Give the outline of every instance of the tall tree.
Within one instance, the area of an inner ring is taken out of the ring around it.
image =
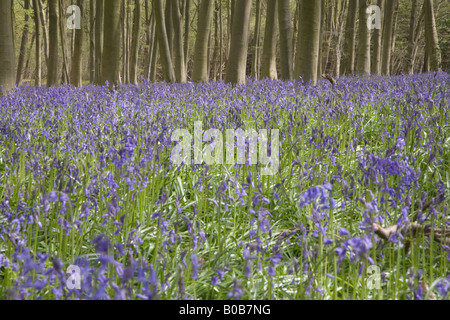
[[[264,78],[275,79],[277,78],[276,53],[277,41],[277,16],[277,0],[268,0],[267,4],[265,32],[264,37],[262,58],[261,73],[261,78],[264,79]]]
[[[387,0],[386,3],[384,15],[383,41],[382,54],[382,60],[381,73],[385,75],[389,75],[390,73],[392,43],[394,20],[395,0]]]
[[[133,24],[132,41],[130,57],[130,83],[135,84],[138,82],[137,75],[138,60],[139,46],[140,29],[141,11],[141,0],[135,0],[135,7],[133,19]]]
[[[102,62],[103,50],[104,32],[103,34],[104,26],[104,0],[96,0],[96,11],[95,18],[96,16],[95,25],[95,83],[102,86]]]
[[[441,55],[439,46],[434,13],[433,4],[433,0],[424,0],[425,24],[425,30],[426,48],[429,61],[429,65],[430,71],[436,71],[440,70],[441,60]]]
[[[49,12],[49,27],[52,32],[50,32],[49,41],[49,54],[48,63],[47,82],[47,86],[53,86],[57,84],[58,70],[58,37],[59,23],[58,4],[58,0],[48,0]]]
[[[200,5],[198,21],[197,34],[195,43],[194,54],[194,62],[193,69],[192,80],[197,82],[200,81],[204,82],[208,81],[208,45],[214,9],[214,1],[208,0],[202,0]]]
[[[310,82],[315,86],[317,79],[317,67],[319,55],[319,48],[321,13],[321,1],[301,1],[300,7],[299,26],[298,31],[296,57],[294,73],[294,78],[302,77],[305,82]]]
[[[226,76],[225,81],[234,84],[245,84],[247,55],[248,47],[248,40],[250,17],[252,2],[251,0],[238,0],[235,5],[235,11],[233,19],[231,38],[230,51],[228,63],[226,71]]]
[[[359,12],[358,35],[358,53],[356,73],[360,74],[364,74],[369,75],[371,70],[370,67],[370,30],[367,25],[367,21],[369,16],[366,10],[370,4],[370,0],[359,0]]]
[[[346,23],[345,32],[343,53],[341,67],[341,74],[350,74],[354,73],[355,59],[355,50],[356,28],[356,21],[358,5],[359,0],[349,0],[348,11],[346,19]]]
[[[29,27],[28,23],[29,19],[28,11],[30,8],[30,0],[24,0],[24,5],[25,13],[24,17],[25,23],[22,34],[21,44],[20,46],[18,62],[16,76],[16,84],[19,85],[21,81],[25,59],[26,49],[28,39]]]
[[[40,22],[40,17],[38,0],[33,0],[34,19],[35,25],[35,35],[36,39],[35,56],[36,65],[35,70],[35,86],[41,86],[41,67],[42,63],[41,48],[41,43]]]
[[[177,82],[182,83],[187,82],[186,66],[185,61],[183,41],[183,31],[182,16],[180,6],[178,0],[170,0],[172,1],[171,5],[173,26],[174,36],[174,67],[175,75]]]
[[[155,14],[156,24],[156,29],[159,46],[160,55],[162,67],[164,78],[166,82],[175,82],[175,77],[169,46],[166,30],[164,13],[162,0],[153,0],[153,9]]]
[[[82,50],[84,30],[83,32],[82,26],[80,29],[76,29],[75,31],[74,48],[72,61],[71,84],[77,87],[82,87]],[[77,4],[83,14],[83,0],[77,0]],[[81,19],[82,24],[83,19]]]
[[[290,0],[278,0],[278,19],[279,23],[280,43],[280,57],[281,75],[281,79],[287,80],[292,79],[293,71],[292,67],[293,65],[293,59],[292,40],[293,34],[291,22],[290,7]]]
[[[0,1],[0,94],[4,93],[14,87],[15,80],[14,75],[15,61],[13,32],[12,17],[11,1]]]
[[[108,5],[104,5],[104,37],[102,63],[102,83],[108,82],[111,89],[115,85],[119,84],[120,56],[121,31],[120,24],[120,18],[121,0],[108,0]]]

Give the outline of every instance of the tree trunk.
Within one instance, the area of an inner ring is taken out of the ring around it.
[[[20,85],[20,84],[22,77],[24,62],[25,61],[26,47],[28,39],[29,27],[28,23],[29,19],[28,11],[30,8],[30,0],[24,0],[24,5],[25,13],[24,17],[25,23],[22,35],[22,37],[19,54],[17,70],[16,75],[16,85]]]
[[[433,5],[433,0],[424,0],[425,24],[425,30],[426,48],[429,60],[429,71],[436,71],[440,70],[441,62],[441,55],[438,41],[438,37],[436,28]]]
[[[38,0],[33,0],[34,17],[35,23],[36,46],[35,51],[36,68],[35,73],[35,86],[41,86],[41,69],[42,65],[41,50],[41,43],[40,22],[40,18]]]
[[[278,0],[278,19],[279,23],[280,43],[280,55],[281,79],[286,80],[292,79],[293,73],[293,68],[292,70],[293,63],[292,36],[293,38],[292,30],[290,10],[290,0]]]
[[[235,15],[233,18],[232,32],[231,37],[230,52],[225,79],[227,83],[237,84],[241,84],[245,83],[246,77],[246,68],[248,45],[248,40],[250,17],[252,2],[251,0],[240,0],[236,2]]]
[[[93,84],[95,80],[95,0],[89,0],[90,11],[90,21],[89,36],[90,34],[89,41],[89,73],[90,83]]]
[[[319,53],[319,49],[321,10],[321,1],[302,1],[300,5],[298,35],[294,76],[297,80],[301,76],[305,82],[311,81],[312,85],[315,85],[317,81],[317,68]]]
[[[63,64],[61,80],[62,83],[70,83],[69,66],[69,55],[67,51],[67,43],[66,30],[67,26],[66,24],[66,20],[62,18],[59,18],[59,26],[61,41]],[[65,12],[66,8],[64,0],[59,0],[59,17],[65,17]],[[73,54],[73,43],[72,41],[71,51]],[[72,31],[72,35],[75,33]]]
[[[138,83],[137,73],[138,61],[139,45],[140,31],[141,9],[141,0],[135,0],[135,7],[133,21],[132,43],[131,47],[130,62],[130,83],[134,84]]]
[[[84,32],[82,28],[75,30],[75,41],[74,39],[75,45],[72,60],[71,84],[77,87],[82,87],[82,52],[83,38]],[[80,8],[83,13],[83,0],[77,0],[77,4]]]
[[[102,80],[102,59],[103,51],[104,31],[103,33],[104,27],[104,0],[96,0],[96,9],[95,32],[95,83],[99,85],[103,85]]]
[[[172,12],[171,14],[172,8],[172,0],[165,0],[165,12],[164,10],[165,18],[166,32],[167,36],[170,54],[170,55],[173,59],[174,56],[174,34],[173,29]]]
[[[14,87],[15,80],[14,75],[15,62],[14,45],[13,31],[12,16],[11,1],[0,1],[0,95],[5,93]]]
[[[183,37],[183,31],[182,16],[179,4],[179,0],[171,0],[172,19],[173,23],[174,37],[174,58],[175,72],[176,82],[183,83],[187,81],[186,67],[184,54]]]
[[[190,33],[190,13],[191,1],[189,0],[185,0],[185,10],[184,17],[185,21],[184,32],[184,52],[185,66],[186,72],[187,74],[187,70],[189,58],[189,43],[190,37],[189,39]]]
[[[122,53],[122,82],[124,83],[128,83],[129,81],[129,70],[128,61],[129,63],[128,57],[129,53],[128,40],[128,0],[122,0],[121,16],[122,22],[122,47],[121,45]],[[105,5],[107,5],[106,2]]]
[[[267,4],[266,21],[263,48],[262,58],[261,75],[261,79],[267,78],[272,79],[277,79],[276,53],[277,41],[277,16],[277,0],[268,0]]]
[[[259,79],[259,70],[260,40],[261,18],[261,0],[256,0],[255,26],[254,38],[253,43],[252,69],[252,77],[256,79]]]
[[[355,49],[356,27],[356,20],[358,4],[358,0],[349,0],[349,3],[345,29],[344,46],[341,67],[341,74],[350,74],[354,73],[355,59]]]
[[[153,7],[155,14],[156,24],[156,28],[159,45],[161,62],[163,71],[164,78],[166,82],[175,82],[175,76],[172,62],[170,52],[168,40],[166,32],[164,13],[162,2],[162,0],[153,0]]]
[[[414,71],[414,64],[417,46],[415,40],[416,15],[417,15],[418,0],[412,0],[412,5],[410,19],[409,38],[408,46],[409,44],[408,53],[408,73],[413,75]]]
[[[120,19],[121,0],[108,0],[108,4],[104,6],[104,39],[102,63],[102,83],[108,81],[110,89],[119,84],[120,58],[120,40],[121,36]]]
[[[381,59],[382,37],[382,30],[378,29],[374,29],[373,38],[373,43],[374,43],[372,64],[371,65],[373,74],[380,74],[381,70]],[[381,9],[382,12],[384,8],[384,0],[378,0],[377,4]],[[392,0],[387,0],[390,1],[394,1]]]
[[[47,82],[47,86],[53,86],[57,84],[58,70],[58,35],[59,25],[58,4],[58,0],[48,0],[49,12],[49,27],[51,31],[49,38],[49,54],[48,63]]]
[[[356,70],[358,74],[362,74],[369,75],[371,70],[370,67],[370,31],[367,25],[368,15],[366,12],[366,10],[370,4],[370,0],[359,0],[359,17],[358,34],[359,38],[358,41],[358,57],[357,66]]]
[[[214,9],[214,1],[206,0],[202,0],[200,6],[198,21],[197,34],[195,45],[194,54],[194,62],[192,80],[196,82],[207,82],[209,77],[208,76],[208,43],[211,30],[211,25]]]
[[[383,33],[382,64],[381,73],[384,75],[390,75],[391,55],[393,30],[394,18],[395,0],[386,0],[386,6],[384,12],[384,24]]]

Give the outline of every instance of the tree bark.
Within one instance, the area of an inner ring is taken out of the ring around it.
[[[120,64],[120,49],[121,37],[120,18],[121,0],[108,0],[108,4],[104,6],[104,37],[102,63],[102,81],[103,85],[107,80],[110,88],[119,84]]]
[[[293,53],[292,42],[293,32],[291,23],[290,6],[290,0],[278,0],[278,19],[279,23],[280,43],[280,55],[281,79],[286,80],[292,79],[293,73],[293,68],[292,70],[293,62]]]
[[[170,83],[175,82],[175,77],[169,46],[166,30],[164,14],[162,0],[153,0],[153,8],[155,13],[156,25],[156,29],[159,45],[160,53],[160,57],[165,81]]]
[[[359,0],[349,0],[348,12],[347,14],[345,32],[343,53],[341,67],[341,74],[350,74],[354,73],[355,59],[355,49],[356,27],[356,20],[358,5]]]
[[[297,80],[300,76],[306,83],[311,81],[311,85],[315,85],[317,81],[317,67],[319,55],[319,49],[321,10],[321,1],[302,1],[300,5],[299,20],[300,22],[298,30],[296,57],[294,76]]]
[[[39,6],[38,1],[40,0],[33,0],[34,17],[35,27],[36,42],[35,55],[36,64],[35,77],[35,86],[41,86],[41,69],[42,65],[41,46],[40,20]]]
[[[255,26],[255,29],[253,43],[252,69],[252,77],[256,79],[259,79],[259,64],[260,46],[260,42],[261,20],[261,0],[256,0]]]
[[[135,0],[135,7],[133,21],[133,26],[132,41],[130,59],[130,83],[134,84],[138,83],[137,73],[138,61],[139,45],[140,31],[141,9],[141,0]]]
[[[28,26],[29,16],[27,11],[30,9],[30,0],[24,0],[24,5],[25,13],[24,17],[25,23],[22,35],[18,61],[16,76],[16,85],[20,85],[20,83],[22,78],[23,68],[25,59],[27,40],[28,42],[29,24]]]
[[[384,75],[389,75],[390,71],[392,48],[392,42],[394,19],[395,0],[387,0],[386,3],[384,18],[383,42],[382,55],[382,64],[381,73]]]
[[[262,58],[261,75],[261,79],[267,78],[272,79],[277,79],[276,53],[277,39],[277,16],[277,0],[268,0],[267,4],[266,21],[265,32],[264,37]]]
[[[424,0],[425,22],[425,31],[426,47],[429,60],[429,71],[436,71],[440,70],[441,64],[441,55],[438,40],[438,38],[435,21],[433,5],[433,0]]]
[[[49,27],[51,31],[49,38],[49,54],[48,63],[47,82],[47,86],[53,86],[57,84],[58,70],[58,39],[59,23],[58,4],[58,0],[48,0],[49,12]]]
[[[236,2],[235,15],[233,21],[231,37],[230,51],[225,80],[227,83],[238,84],[244,84],[246,79],[246,68],[248,45],[248,40],[250,17],[252,2],[251,0],[240,0]]]
[[[208,0],[202,0],[200,5],[198,21],[197,33],[194,52],[194,62],[193,69],[192,80],[196,82],[207,82],[209,77],[208,76],[208,43],[211,30],[211,25],[213,16],[214,8],[214,1]]]
[[[370,4],[370,0],[359,0],[359,14],[358,37],[359,35],[358,44],[358,50],[357,73],[362,74],[369,75],[371,70],[370,67],[370,31],[367,25],[368,13],[367,15],[366,10]]]
[[[75,42],[73,55],[72,60],[71,84],[77,87],[82,87],[82,52],[83,38],[84,32],[82,28],[75,30]],[[77,4],[80,8],[83,13],[83,0],[77,0]],[[81,19],[81,23],[84,21]]]
[[[95,83],[99,85],[103,85],[102,80],[102,58],[103,52],[104,32],[103,34],[104,26],[104,0],[96,0],[96,10],[95,33]]]
[[[381,59],[382,37],[382,30],[378,29],[374,29],[373,34],[373,41],[374,45],[373,50],[373,55],[371,67],[372,69],[372,74],[380,74],[381,70]],[[377,4],[381,9],[382,12],[384,8],[384,0],[378,0]],[[387,1],[391,1],[393,0],[389,0]]]
[[[95,0],[89,0],[90,11],[90,18],[89,39],[89,73],[90,83],[93,84],[95,80]]]
[[[183,31],[182,16],[179,4],[179,0],[171,0],[172,19],[173,23],[174,39],[174,65],[176,81],[180,83],[183,83],[187,81],[186,67],[184,54],[183,37]]]
[[[14,45],[12,17],[11,1],[0,1],[0,95],[5,93],[14,87],[15,81],[14,73],[15,63]]]

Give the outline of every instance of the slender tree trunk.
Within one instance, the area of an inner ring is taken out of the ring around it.
[[[236,11],[233,21],[231,38],[230,51],[226,74],[226,83],[241,84],[245,83],[246,77],[246,68],[248,45],[248,40],[250,17],[252,2],[251,0],[239,0],[236,4]]]
[[[16,85],[20,85],[20,84],[22,77],[24,63],[25,61],[26,47],[28,39],[29,27],[28,23],[29,19],[28,11],[30,8],[30,0],[24,0],[24,5],[25,13],[24,17],[25,23],[22,35],[22,37],[19,54],[17,70],[16,75]]]
[[[278,25],[277,16],[277,0],[268,0],[267,4],[266,21],[263,48],[262,58],[261,75],[261,79],[267,78],[272,79],[277,79],[276,53],[277,39],[277,23]]]
[[[355,59],[355,49],[356,27],[356,21],[358,6],[358,2],[363,0],[349,0],[349,3],[345,30],[344,45],[341,74],[350,74],[354,73]]]
[[[82,28],[75,30],[75,38],[74,42],[75,42],[73,55],[72,60],[71,84],[77,87],[82,87],[82,49],[84,32]],[[77,4],[80,8],[83,13],[83,4],[84,6],[83,0],[77,0]]]
[[[58,35],[59,25],[58,4],[58,0],[48,0],[49,12],[49,27],[51,31],[49,39],[49,56],[48,63],[47,82],[47,86],[53,86],[57,84],[58,70]]]
[[[42,66],[41,45],[40,21],[39,6],[38,1],[39,3],[39,0],[33,0],[34,17],[35,27],[36,40],[35,57],[36,63],[35,61],[36,66],[35,75],[35,86],[41,86],[41,70]]]
[[[175,82],[175,76],[172,62],[170,52],[168,40],[166,30],[162,0],[153,0],[153,8],[155,13],[156,25],[156,29],[160,50],[160,56],[165,82]]]
[[[208,0],[201,0],[198,22],[197,35],[195,44],[194,55],[194,62],[192,80],[196,82],[207,82],[209,77],[208,76],[208,43],[211,30],[211,25],[214,9],[214,1]]]
[[[336,53],[336,60],[334,68],[334,72],[336,78],[340,76],[341,65],[342,53],[342,42],[344,31],[344,22],[345,18],[346,6],[347,2],[345,0],[341,0],[343,1],[340,1],[341,6],[340,7],[340,13],[336,17],[335,27],[334,32],[335,43]]]
[[[96,10],[95,33],[95,83],[99,85],[103,85],[102,80],[102,57],[103,53],[104,31],[103,33],[104,27],[104,0],[96,0]]]
[[[256,79],[259,79],[259,70],[260,40],[261,18],[261,0],[256,0],[255,26],[254,38],[253,45],[252,69],[252,77]]]
[[[183,37],[183,31],[182,16],[179,4],[179,0],[171,0],[172,19],[173,23],[174,37],[174,59],[176,82],[183,83],[187,81],[186,67],[184,54]]]
[[[120,49],[121,37],[120,18],[121,0],[108,0],[108,4],[104,6],[104,37],[102,63],[102,83],[108,81],[110,89],[119,84],[120,68]]]
[[[187,74],[187,70],[189,58],[189,54],[190,26],[190,15],[191,1],[189,0],[185,0],[185,6],[184,11],[185,9],[184,17],[185,21],[184,30],[184,52],[185,66],[186,72]]]
[[[294,69],[296,58],[296,47],[298,30],[299,20],[300,0],[297,0],[296,3],[296,8],[294,16],[293,28],[292,39],[292,51],[293,51],[292,56],[292,60],[293,64],[292,69],[293,71]]]
[[[321,14],[319,28],[319,45],[318,56],[317,71],[317,75],[321,75],[322,74],[322,70],[323,50],[323,44],[324,38],[323,34],[326,32],[325,29],[325,23],[326,11],[325,0],[320,0],[321,4]]]
[[[122,0],[121,16],[122,20],[122,48],[121,46],[122,52],[122,82],[125,83],[129,83],[129,74],[128,57],[129,53],[128,40],[128,0]],[[105,3],[105,6],[107,6],[107,3]]]
[[[395,0],[387,0],[386,3],[384,18],[383,43],[382,64],[381,73],[384,75],[389,75],[390,71],[392,48],[392,42],[394,19]]]
[[[371,70],[370,67],[370,31],[367,25],[368,14],[367,14],[366,10],[370,4],[370,0],[359,0],[359,13],[358,36],[358,57],[357,66],[356,70],[358,74],[362,74],[369,75]]]
[[[133,21],[133,26],[132,41],[130,59],[130,81],[133,85],[138,83],[137,74],[138,59],[139,47],[140,27],[141,13],[141,0],[135,0],[135,7]]]
[[[373,74],[380,74],[381,70],[381,59],[382,37],[382,30],[378,29],[374,29],[373,34],[373,41],[374,45],[373,52],[372,66],[371,64]],[[381,9],[382,12],[384,8],[384,0],[378,0],[377,4]],[[392,0],[387,0],[390,1],[394,1]]]
[[[37,4],[38,4],[39,9],[40,21],[42,25],[43,36],[44,42],[44,55],[47,68],[48,70],[49,66],[49,34],[48,30],[47,23],[46,15],[43,9],[42,0],[38,0]]]
[[[157,55],[159,48],[159,43],[156,35],[155,34],[154,41],[152,52],[152,56],[150,72],[150,81],[154,82],[156,79],[156,73],[157,69],[156,67],[158,55]]]
[[[165,17],[166,31],[169,47],[170,55],[173,59],[174,55],[174,32],[173,27],[172,12],[171,14],[172,8],[172,0],[165,0],[165,13],[164,11]]]
[[[409,51],[408,66],[408,73],[413,75],[414,69],[415,61],[418,49],[417,43],[419,38],[421,28],[421,24],[424,18],[424,7],[420,11],[420,15],[416,22],[417,11],[419,7],[418,0],[413,0],[411,14],[410,28],[409,39],[409,48],[408,53]]]
[[[0,1],[0,94],[3,94],[10,90],[14,87],[15,81],[14,75],[15,62],[13,28],[11,1]]]
[[[430,71],[436,71],[440,70],[441,64],[441,55],[438,40],[438,38],[435,21],[433,5],[433,0],[424,0],[425,24],[425,34],[427,54],[429,61],[429,65]]]
[[[62,83],[70,83],[69,64],[69,54],[67,51],[67,42],[66,29],[67,27],[65,19],[59,18],[59,23],[61,43],[63,63],[62,73],[61,80]],[[59,2],[59,17],[64,17],[66,8],[65,1],[61,0]],[[71,50],[73,54],[73,41],[72,43]],[[74,33],[72,31],[72,36]]]
[[[89,41],[89,68],[90,82],[92,85],[95,81],[95,0],[89,0],[90,11],[90,23],[89,36],[90,34]]]
[[[36,35],[34,32],[31,39],[31,42],[30,47],[28,52],[26,61],[24,69],[24,78],[31,78],[31,76],[32,72],[30,72],[29,67],[31,58],[35,43]]]
[[[319,49],[321,10],[321,1],[301,1],[300,10],[298,35],[294,76],[297,80],[301,76],[305,82],[311,81],[312,85],[315,85],[317,81],[317,67],[319,55]]]
[[[146,20],[147,28],[146,33],[147,31],[147,40],[146,53],[144,73],[144,78],[149,80],[150,76],[150,72],[152,57],[153,48],[155,35],[155,23],[153,11],[150,15],[149,0],[146,0],[145,3]]]
[[[292,42],[293,32],[291,23],[290,6],[290,0],[278,0],[278,19],[279,23],[280,43],[280,55],[281,79],[286,80],[292,79],[293,75],[293,68],[292,70],[293,62],[293,53]]]

